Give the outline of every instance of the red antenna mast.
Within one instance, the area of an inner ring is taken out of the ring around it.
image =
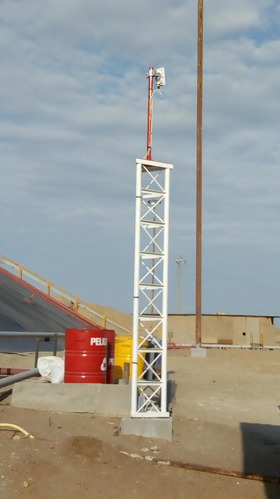
[[[152,160],[152,132],[153,110],[153,96],[154,92],[153,87],[153,78],[156,78],[157,88],[159,89],[160,87],[165,85],[165,72],[164,68],[159,68],[155,70],[153,67],[149,67],[149,70],[147,74],[148,82],[148,108],[147,131],[147,149],[145,159]]]

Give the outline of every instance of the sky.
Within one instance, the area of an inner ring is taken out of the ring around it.
[[[110,306],[124,312],[132,312],[134,255],[136,158],[144,158],[146,151],[147,104],[147,73],[150,66],[165,68],[166,86],[154,95],[153,160],[173,163],[170,191],[169,291],[168,313],[179,313],[195,313],[196,238],[197,10],[197,0],[12,0],[0,0],[0,161],[1,253],[90,303]],[[229,314],[280,315],[280,272],[279,259],[280,237],[280,146],[279,133],[280,111],[280,2],[275,0],[204,0],[203,121],[202,285],[202,314],[221,312]],[[181,284],[179,288],[177,259],[181,255],[185,262],[181,266]]]

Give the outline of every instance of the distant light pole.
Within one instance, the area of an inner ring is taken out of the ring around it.
[[[202,246],[202,120],[203,98],[203,0],[198,0],[198,20],[197,67],[197,180],[196,203],[196,345],[201,346],[201,288]]]
[[[178,265],[178,274],[177,293],[177,314],[181,313],[180,312],[180,302],[181,284],[181,267],[183,262],[186,263],[186,262],[182,257],[180,254],[179,257],[176,261],[176,262]]]

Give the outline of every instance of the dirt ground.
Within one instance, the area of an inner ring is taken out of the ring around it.
[[[0,426],[1,465],[0,498],[204,498],[280,498],[280,484],[273,483],[280,477],[280,394],[279,387],[280,365],[280,350],[243,350],[233,349],[208,349],[205,358],[190,357],[190,350],[169,350],[168,355],[168,376],[175,391],[175,398],[170,406],[173,422],[173,439],[169,441],[122,435],[120,417],[104,418],[89,414],[52,412],[11,407],[11,387],[0,389],[0,423],[11,423],[21,427],[33,435],[33,439],[14,429]],[[10,355],[0,354],[0,367],[33,368],[35,355]],[[241,474],[253,474],[253,479],[243,478]],[[266,475],[267,481],[261,480]]]

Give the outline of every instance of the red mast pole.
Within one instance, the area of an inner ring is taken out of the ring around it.
[[[152,160],[152,134],[153,102],[153,85],[154,69],[153,67],[149,67],[148,78],[148,111],[147,132],[147,148],[146,159],[148,160]]]

